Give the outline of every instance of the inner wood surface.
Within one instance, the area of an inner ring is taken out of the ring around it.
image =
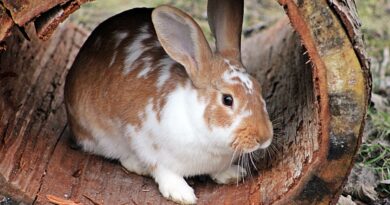
[[[263,95],[267,103],[267,108],[270,113],[275,129],[275,139],[273,143],[274,148],[269,149],[271,156],[266,152],[259,152],[260,159],[257,166],[261,168],[258,185],[260,195],[259,199],[262,204],[269,204],[283,196],[296,181],[299,180],[304,171],[316,156],[316,152],[319,148],[319,134],[318,108],[313,82],[312,68],[305,49],[302,45],[297,33],[294,32],[286,18],[281,20],[274,26],[268,30],[252,38],[246,40],[243,44],[243,61],[249,72],[259,80],[263,87]]]
[[[10,49],[0,55],[0,89],[1,93],[0,104],[1,119],[0,130],[0,182],[6,186],[0,187],[0,193],[7,194],[18,200],[35,204],[47,204],[47,194],[91,204],[91,200],[103,204],[173,204],[160,196],[156,185],[152,179],[125,172],[118,163],[71,149],[69,142],[70,133],[66,123],[66,118],[63,102],[63,89],[65,76],[87,34],[73,26],[67,25],[58,30],[50,41],[42,42],[32,35],[31,43],[16,35],[9,40]],[[218,186],[206,177],[199,177],[187,180],[195,189],[200,204],[220,203],[235,204],[261,203],[268,204],[279,198],[299,179],[306,164],[311,162],[318,147],[317,108],[313,92],[312,71],[310,64],[305,64],[307,57],[303,55],[304,51],[297,36],[288,25],[287,20],[283,20],[269,30],[244,42],[244,61],[249,71],[262,83],[265,98],[276,129],[275,149],[265,152],[259,152],[257,166],[260,172],[239,185]]]

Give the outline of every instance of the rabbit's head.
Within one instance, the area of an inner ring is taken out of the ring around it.
[[[272,142],[273,130],[266,108],[265,102],[261,95],[261,86],[256,80],[248,74],[241,62],[240,49],[240,38],[242,22],[242,10],[237,11],[232,8],[225,7],[221,5],[216,6],[209,3],[208,15],[210,27],[216,39],[216,52],[213,53],[197,23],[189,16],[178,9],[168,6],[161,6],[155,9],[152,14],[152,20],[160,43],[169,56],[183,66],[197,91],[200,99],[206,103],[204,114],[204,121],[210,131],[220,137],[223,142],[234,150],[245,152],[251,152],[259,148],[266,148]]]

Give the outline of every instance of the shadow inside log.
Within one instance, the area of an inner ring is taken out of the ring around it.
[[[258,79],[262,86],[263,91],[263,95],[267,103],[267,108],[274,127],[274,139],[269,149],[258,151],[256,158],[257,159],[256,166],[259,171],[258,184],[261,195],[261,201],[267,204],[275,200],[284,194],[302,174],[306,165],[312,162],[319,147],[319,142],[318,107],[315,92],[312,65],[305,49],[297,33],[293,31],[287,18],[281,20],[274,26],[248,39],[243,42],[243,62],[249,72]]]

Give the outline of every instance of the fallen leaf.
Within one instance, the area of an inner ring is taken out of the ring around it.
[[[382,184],[390,184],[390,180],[383,180],[379,182]]]
[[[50,202],[57,205],[83,205],[83,204],[79,202],[75,202],[71,200],[64,199],[53,195],[46,195],[46,197],[49,201]]]
[[[352,201],[352,199],[350,195],[346,196],[346,197],[342,195],[341,195],[337,204],[338,205],[356,205],[356,203]]]

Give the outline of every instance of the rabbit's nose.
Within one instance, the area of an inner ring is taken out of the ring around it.
[[[268,121],[264,123],[261,123],[263,124],[257,126],[257,133],[256,142],[261,146],[259,147],[263,149],[266,148],[272,143],[273,135],[273,129],[272,124]]]
[[[259,148],[264,149],[268,147],[272,142],[272,137],[273,136],[269,137],[266,141],[260,142],[260,140],[258,140],[256,141],[260,144]]]

